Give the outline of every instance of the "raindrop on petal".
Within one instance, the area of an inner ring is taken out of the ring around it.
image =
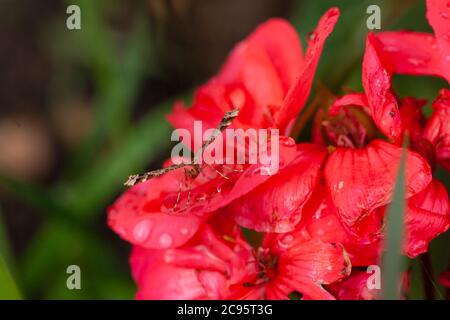
[[[160,236],[159,240],[159,244],[161,248],[167,248],[171,246],[173,241],[172,237],[168,234],[166,233],[164,233]]]
[[[141,243],[145,241],[148,237],[150,234],[152,226],[152,222],[148,220],[143,220],[138,223],[134,228],[132,233],[133,237],[133,238],[136,242]]]

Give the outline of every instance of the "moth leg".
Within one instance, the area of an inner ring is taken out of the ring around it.
[[[177,197],[176,201],[174,205],[170,210],[174,212],[176,210],[181,198],[181,194],[183,186],[184,182],[185,184],[186,177],[186,175],[180,182],[177,194]],[[184,169],[185,171],[187,170],[185,169]]]
[[[234,172],[239,172],[239,173],[244,171],[245,170],[241,167],[240,169],[236,169],[235,167],[236,165],[233,166],[231,165],[224,164],[223,167],[228,168],[229,168]]]
[[[207,164],[206,162],[206,165],[210,167],[218,174],[223,178],[229,180],[229,177],[228,177],[223,173],[218,170],[213,166],[211,164]]]
[[[187,185],[188,189],[187,200],[185,209],[187,209],[190,205],[191,197],[192,185],[193,181],[191,181],[193,180],[189,181],[188,186]]]

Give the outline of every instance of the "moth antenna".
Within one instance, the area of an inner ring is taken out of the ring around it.
[[[165,168],[158,169],[144,173],[140,174],[130,175],[124,185],[130,187],[135,185],[138,183],[144,182],[150,179],[161,176],[162,175],[167,172],[169,172],[186,166],[190,164],[188,164],[180,163],[182,164],[177,164],[171,165]]]

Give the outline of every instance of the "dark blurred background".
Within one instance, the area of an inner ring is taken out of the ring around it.
[[[134,289],[127,263],[129,247],[106,227],[106,207],[123,191],[122,182],[130,173],[159,166],[168,153],[170,128],[164,118],[175,99],[190,100],[194,88],[216,72],[235,43],[245,37],[260,23],[273,16],[285,17],[293,23],[303,40],[314,28],[321,15],[334,4],[340,7],[342,16],[323,53],[316,78],[336,95],[347,88],[361,90],[360,68],[366,32],[366,7],[377,3],[382,11],[382,30],[405,29],[431,31],[425,19],[425,3],[419,0],[377,1],[343,0],[339,1],[313,0],[95,0],[64,1],[60,0],[0,0],[0,297],[8,297],[13,291],[25,298],[83,299],[134,298]],[[445,82],[438,79],[397,77],[394,84],[400,95],[411,95],[432,100]],[[82,290],[69,291],[66,287],[66,267],[71,264],[80,265],[82,272]],[[81,30],[67,30],[66,25],[66,7],[75,3],[81,7]],[[435,245],[439,251],[448,249],[448,237]],[[437,273],[448,261],[448,254],[437,262]],[[8,286],[1,283],[10,273],[15,281]],[[411,297],[420,298],[420,288],[416,288]]]

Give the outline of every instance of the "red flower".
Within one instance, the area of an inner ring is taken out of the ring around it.
[[[225,111],[237,108],[241,110],[240,115],[235,123],[237,127],[250,128],[278,128],[282,134],[288,135],[293,122],[304,105],[309,95],[315,71],[326,39],[332,30],[339,16],[339,11],[336,7],[326,12],[319,22],[317,27],[308,40],[308,50],[303,58],[301,45],[295,31],[289,23],[281,19],[272,19],[258,27],[254,33],[237,45],[228,58],[218,75],[214,77],[205,85],[198,90],[192,108],[184,109],[179,103],[168,119],[175,128],[185,128],[193,132],[192,125],[194,120],[202,120],[204,129],[216,127]]]
[[[235,48],[219,74],[197,92],[193,107],[187,110],[177,104],[169,119],[175,127],[189,129],[193,138],[195,134],[193,127],[194,120],[203,120],[203,129],[215,128],[222,118],[225,111],[237,107],[241,108],[240,115],[232,125],[245,128],[250,127],[257,128],[271,126],[285,130],[287,123],[293,120],[309,95],[313,76],[324,42],[335,24],[339,15],[338,8],[329,10],[321,20],[310,42],[309,48],[304,59],[302,58],[300,44],[294,30],[287,22],[278,19],[272,20],[261,26],[246,40],[242,42]],[[263,164],[222,167],[226,172],[227,180],[208,167],[193,182],[191,187],[180,192],[180,183],[184,176],[183,170],[179,169],[173,172],[151,180],[132,188],[119,198],[109,210],[109,224],[120,236],[134,244],[149,248],[162,248],[179,246],[189,240],[202,223],[207,220],[210,214],[249,192],[269,179],[271,175],[262,175]],[[279,165],[282,171],[296,156],[298,161],[307,161],[309,157],[321,158],[320,152],[296,151],[295,142],[290,138],[280,136]],[[284,203],[289,207],[280,209],[285,217],[294,222],[299,219],[299,207],[293,209],[292,205],[299,206],[306,201],[314,186],[314,166],[311,166],[311,179],[293,204]],[[247,226],[254,218],[251,212],[244,209],[236,215],[236,220]],[[286,231],[286,226],[265,226],[266,230],[274,230],[282,228]],[[294,48],[292,53],[285,52],[288,47]],[[274,35],[278,36],[281,31],[282,38],[273,39]],[[297,71],[289,66],[300,67]],[[176,205],[178,210],[169,210]],[[181,229],[189,231],[180,234]],[[189,146],[194,149],[201,146]],[[289,174],[290,168],[283,174]]]
[[[442,89],[438,98],[434,101],[433,106],[434,110],[432,116],[426,125],[423,132],[422,137],[432,145],[436,159],[443,167],[450,171],[450,94],[450,90],[446,89]]]
[[[267,234],[261,246],[256,253],[256,261],[258,265],[257,273],[250,275],[234,294],[230,298],[261,299],[288,299],[288,295],[293,292],[298,292],[306,299],[335,299],[332,295],[324,289],[323,285],[332,283],[349,275],[351,268],[351,264],[342,245],[338,243],[327,243],[314,238],[302,227],[292,232],[284,234]]]
[[[287,299],[291,292],[296,291],[309,298],[318,299],[334,299],[321,285],[331,283],[342,278],[350,273],[350,265],[342,245],[326,243],[311,237],[303,228],[291,233],[281,235],[269,234],[265,237],[262,246],[253,251],[240,234],[239,228],[223,215],[218,214],[210,224],[206,224],[190,242],[178,248],[162,250],[146,249],[135,246],[130,260],[134,278],[138,286],[137,298],[143,299]]]
[[[430,119],[425,119],[421,109],[425,102],[411,97],[398,98],[391,86],[391,76],[396,73],[437,75],[449,79],[448,36],[450,25],[443,20],[449,8],[439,0],[427,2],[429,20],[436,35],[407,32],[386,32],[367,35],[362,71],[363,93],[350,93],[336,100],[329,108],[325,106],[315,115],[312,143],[297,143],[288,136],[299,111],[305,106],[322,49],[339,16],[339,9],[331,9],[322,18],[308,41],[308,48],[304,56],[295,30],[284,20],[272,19],[258,27],[251,35],[236,46],[218,74],[197,90],[192,107],[186,108],[178,102],[168,120],[177,128],[188,130],[197,144],[186,142],[191,150],[198,150],[203,140],[195,138],[194,121],[202,120],[203,131],[217,126],[226,111],[239,107],[240,112],[232,127],[243,129],[277,128],[281,130],[279,170],[269,175],[260,174],[270,169],[266,164],[221,165],[203,166],[200,174],[184,185],[185,173],[178,169],[130,188],[109,208],[108,221],[111,228],[134,246],[130,262],[140,299],[288,299],[291,293],[300,293],[304,299],[372,299],[378,296],[378,290],[368,290],[367,281],[370,275],[362,268],[379,262],[384,246],[385,215],[391,199],[402,153],[406,152],[406,199],[404,252],[411,259],[427,251],[431,240],[450,228],[450,205],[446,188],[432,176],[435,160],[445,168],[450,169],[449,90],[443,89],[433,105],[434,111]],[[251,246],[244,237],[241,227],[262,233],[262,243]],[[407,135],[411,144],[406,151],[400,148]],[[379,131],[390,141],[380,140]],[[226,142],[221,135],[214,143]]]
[[[204,225],[190,242],[178,248],[160,250],[143,248],[138,246],[134,246],[130,261],[133,275],[138,287],[137,299],[226,299],[230,294],[230,286],[242,280],[254,265],[249,262],[252,257],[251,247],[243,240],[237,227],[219,215],[220,218],[211,223]]]

